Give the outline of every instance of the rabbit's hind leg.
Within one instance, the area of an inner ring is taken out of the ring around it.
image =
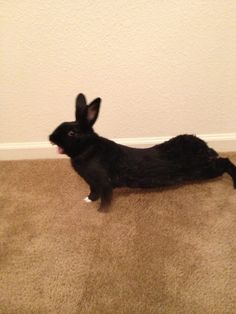
[[[215,177],[218,176],[220,176],[226,173],[230,175],[233,181],[234,188],[236,189],[236,166],[227,158],[218,158],[212,160],[210,169],[209,173],[213,174],[212,176],[213,178],[215,173]]]
[[[234,187],[236,190],[236,166],[227,158],[220,158],[217,160],[222,160],[222,164],[223,163],[225,168],[225,172],[229,174],[231,177],[233,181]]]

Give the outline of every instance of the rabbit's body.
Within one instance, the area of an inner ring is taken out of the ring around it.
[[[151,188],[172,185],[188,181],[215,178],[223,173],[218,170],[219,166],[219,162],[222,162],[223,158],[218,158],[218,154],[213,150],[208,148],[205,142],[194,136],[190,135],[180,135],[162,144],[144,149],[133,148],[117,144],[107,139],[97,136],[95,141],[91,150],[86,151],[71,159],[73,168],[89,183],[92,170],[97,172],[104,171],[108,177],[113,188],[120,187],[130,187]]]
[[[89,184],[91,191],[87,199],[93,201],[101,197],[101,208],[105,208],[111,201],[113,188],[128,186],[126,187],[152,188],[164,186],[174,185],[196,180],[210,179],[220,176],[225,172],[230,173],[236,188],[236,167],[226,158],[220,158],[214,150],[208,147],[205,142],[193,135],[180,135],[163,143],[149,148],[141,149],[124,146],[102,137],[93,132],[92,125],[87,124],[84,120],[83,113],[89,118],[89,109],[92,124],[95,122],[98,115],[99,105],[96,111],[96,101],[89,106],[84,107],[85,99],[81,93],[77,99],[77,122],[72,122],[64,123],[58,127],[50,137],[51,141],[60,146],[62,150],[71,157],[71,162],[73,167],[85,181]],[[78,136],[67,136],[77,128]]]

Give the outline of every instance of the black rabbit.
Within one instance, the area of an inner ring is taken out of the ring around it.
[[[90,186],[90,194],[84,199],[87,201],[95,201],[101,198],[101,204],[99,210],[105,210],[111,201],[113,188],[126,186],[129,187],[150,188],[174,185],[195,180],[211,179],[220,176],[226,172],[232,177],[235,189],[236,187],[236,167],[228,158],[220,158],[214,150],[208,147],[204,141],[192,135],[180,135],[163,143],[149,148],[143,149],[132,148],[118,144],[108,139],[101,137],[93,131],[93,126],[98,116],[101,99],[97,98],[88,105],[83,94],[78,94],[76,101],[76,120],[72,122],[65,122],[58,126],[54,132],[49,136],[49,140],[54,144],[58,145],[59,152],[66,154],[71,158],[71,162],[73,167],[78,173]]]

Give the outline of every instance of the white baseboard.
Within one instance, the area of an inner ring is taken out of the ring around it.
[[[38,159],[61,158],[65,158],[65,156],[57,154],[55,146],[53,146],[48,142],[24,142],[22,143],[0,143],[0,160],[10,160],[33,159]],[[226,133],[224,134],[209,134],[197,135],[209,144],[209,146],[213,148],[219,152],[236,152],[236,133]],[[116,142],[125,145],[133,147],[149,147],[154,145],[159,144],[171,138],[171,137],[158,137],[128,138],[112,139]]]

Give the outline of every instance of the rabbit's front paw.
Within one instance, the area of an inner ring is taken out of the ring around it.
[[[84,198],[84,201],[87,203],[93,202],[92,201],[88,196]]]
[[[95,200],[96,202],[99,198],[99,194],[94,191],[92,192],[90,192],[89,196],[88,194],[88,199],[94,202]]]

